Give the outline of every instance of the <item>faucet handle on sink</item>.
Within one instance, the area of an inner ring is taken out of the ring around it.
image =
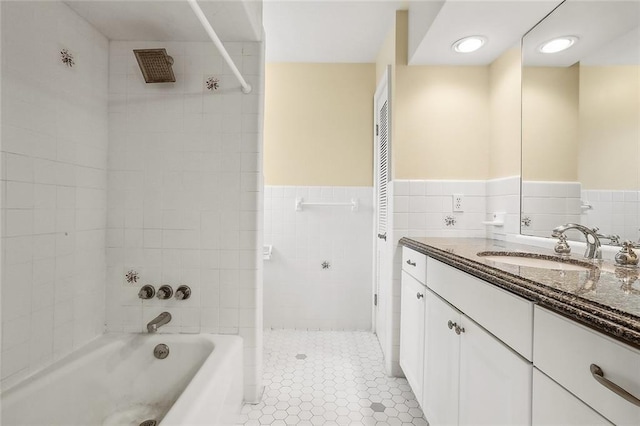
[[[621,250],[615,255],[615,261],[617,266],[635,267],[638,265],[639,261],[638,255],[633,251],[634,245],[631,241],[623,241]]]
[[[566,237],[563,233],[558,236],[558,241],[555,246],[554,249],[555,253],[556,253],[563,257],[567,257],[569,256],[571,252],[571,248],[568,243]]]

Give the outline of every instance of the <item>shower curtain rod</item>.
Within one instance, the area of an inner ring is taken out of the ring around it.
[[[248,84],[241,74],[219,38],[201,9],[196,0],[187,0],[193,11],[199,20],[212,41],[218,49],[221,54],[242,86],[242,92],[246,94],[250,93],[252,89],[251,85]]]

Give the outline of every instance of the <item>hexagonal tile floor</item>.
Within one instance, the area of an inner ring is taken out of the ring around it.
[[[374,425],[378,426],[397,425],[428,425],[406,379],[387,377],[384,370],[382,353],[376,335],[367,332],[264,330],[264,381],[265,389],[262,401],[256,405],[247,404],[243,407],[241,423],[248,426],[261,425]]]

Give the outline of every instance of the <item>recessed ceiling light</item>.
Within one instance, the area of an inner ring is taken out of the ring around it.
[[[459,53],[470,53],[475,51],[482,47],[486,43],[486,38],[482,36],[470,36],[461,39],[455,42],[452,46],[453,50]]]
[[[568,49],[578,41],[578,37],[572,36],[563,36],[548,41],[544,43],[539,47],[539,51],[543,53],[556,53]]]

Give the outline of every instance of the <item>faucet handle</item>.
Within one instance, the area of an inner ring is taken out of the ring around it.
[[[554,249],[555,253],[565,257],[569,256],[571,252],[571,248],[567,242],[567,238],[564,234],[560,234],[558,237],[558,241],[555,246]]]
[[[622,247],[620,251],[615,255],[615,261],[617,265],[621,266],[634,267],[638,265],[639,261],[638,255],[633,251],[634,245],[632,242],[627,240],[622,243]]]
[[[163,285],[158,289],[157,296],[160,299],[168,299],[172,297],[173,295],[173,289],[168,285]]]
[[[184,300],[189,299],[191,295],[191,288],[185,285],[182,285],[177,288],[175,295],[175,298],[179,300]]]
[[[156,292],[155,293],[155,288],[151,285],[146,284],[142,287],[138,293],[138,297],[141,299],[145,300],[153,298]]]

